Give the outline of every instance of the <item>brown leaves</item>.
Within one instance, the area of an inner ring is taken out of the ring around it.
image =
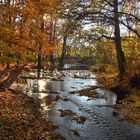
[[[24,139],[25,140],[32,140],[36,139],[43,140],[47,140],[48,135],[49,136],[52,137],[54,136],[54,132],[52,131],[51,124],[49,124],[45,119],[44,121],[37,118],[37,117],[35,116],[39,116],[36,111],[36,115],[33,113],[35,110],[33,112],[33,106],[30,102],[31,99],[26,96],[27,95],[19,94],[14,94],[8,91],[4,92],[0,92],[0,138],[4,140],[14,139],[15,140],[20,140]]]

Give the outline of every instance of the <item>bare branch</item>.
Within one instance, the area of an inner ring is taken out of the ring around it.
[[[123,12],[118,12],[121,14],[130,16],[134,18],[138,21],[140,21],[140,18],[132,14]]]
[[[140,38],[140,34],[136,31],[138,30],[136,30],[131,27],[127,25],[122,21],[120,22],[126,27],[133,32]]]
[[[106,4],[109,4],[112,8],[114,6],[110,1],[106,0],[104,1],[108,3]]]
[[[114,40],[116,38],[104,35],[102,35],[101,38],[106,38],[112,40]]]

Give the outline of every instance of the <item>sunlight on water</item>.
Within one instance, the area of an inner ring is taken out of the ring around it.
[[[26,77],[23,79],[19,79],[18,82],[13,84],[13,89],[17,89],[22,91],[30,97],[34,98],[39,105],[38,107],[41,114],[43,118],[48,120],[59,126],[59,127],[56,131],[64,136],[69,140],[87,140],[85,139],[91,140],[95,139],[104,140],[116,140],[124,140],[126,139],[131,140],[129,133],[130,131],[133,136],[132,130],[138,130],[133,127],[131,127],[125,123],[119,122],[112,114],[112,109],[109,107],[116,104],[117,96],[113,93],[102,86],[97,80],[95,75],[88,71],[80,70],[71,70],[59,71],[55,70],[53,75],[48,75],[51,73],[47,70],[46,73],[42,73],[40,78],[34,77],[36,72],[37,71],[33,72]],[[87,93],[93,94],[93,97],[88,96],[84,95],[84,96],[80,95],[78,91],[83,90],[84,88]],[[72,112],[70,115],[64,113],[62,118],[61,114],[63,111]],[[79,133],[81,137],[77,137],[74,133],[76,129]],[[80,123],[80,118],[86,118],[85,122]],[[55,79],[51,79],[52,76],[55,76]],[[123,134],[126,132],[129,136]],[[93,87],[92,91],[89,87]],[[108,134],[111,135],[107,139]],[[56,77],[60,75],[60,78]],[[27,77],[30,75],[31,77]]]
[[[39,94],[38,98],[41,99],[43,99],[49,95],[50,94],[44,93],[37,93]]]
[[[39,104],[40,102],[40,109],[39,109],[41,113],[43,116],[44,117],[47,119],[49,116],[49,111],[50,111],[52,107],[50,106],[53,106],[44,100],[40,100]]]
[[[38,90],[41,91],[45,90],[46,82],[45,80],[38,80]]]

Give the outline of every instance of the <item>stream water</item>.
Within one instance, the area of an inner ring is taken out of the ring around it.
[[[25,93],[29,96],[34,98],[40,105],[40,111],[43,117],[48,118],[52,122],[57,125],[58,125],[58,129],[56,129],[56,132],[61,134],[69,140],[140,140],[140,127],[135,126],[131,125],[124,121],[120,121],[120,119],[112,115],[112,105],[115,105],[117,98],[115,94],[110,91],[106,89],[97,81],[96,76],[87,71],[65,70],[59,73],[59,78],[56,77],[56,72],[52,74],[54,78],[49,77],[50,74],[49,71],[43,72],[42,71],[41,78],[36,78],[36,71],[31,72],[26,78],[17,80],[19,82],[12,85],[15,88],[21,89]],[[97,93],[95,98],[84,96],[79,96],[78,91],[92,87],[90,86],[94,87],[93,94]]]

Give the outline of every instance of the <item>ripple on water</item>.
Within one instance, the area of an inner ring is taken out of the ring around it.
[[[65,77],[63,77],[63,81],[53,81],[45,79],[27,79],[23,82],[25,86],[23,90],[31,97],[40,102],[41,110],[44,116],[48,118],[54,123],[59,126],[59,129],[55,130],[63,135],[69,140],[139,140],[140,136],[140,127],[130,125],[126,122],[121,121],[117,118],[112,115],[112,110],[110,107],[106,107],[106,105],[114,105],[116,102],[117,96],[108,90],[103,88],[98,88],[95,90],[100,98],[95,99],[87,97],[83,96],[79,96],[76,94],[70,94],[71,91],[76,91],[91,87],[92,86],[101,86],[95,78],[97,76],[94,76],[94,79],[88,78],[84,79],[76,78],[72,78],[71,75],[78,74],[82,76],[88,75],[88,71],[65,71]],[[83,124],[79,123],[70,116],[66,116],[60,117],[60,110],[69,110],[75,113],[76,117],[84,116],[86,119]],[[55,98],[58,94],[62,96],[59,99],[54,101]],[[76,131],[79,135],[81,136],[76,135]],[[36,75],[33,72],[32,75]],[[66,102],[64,98],[68,100]],[[50,72],[46,72],[46,74],[48,73]]]

